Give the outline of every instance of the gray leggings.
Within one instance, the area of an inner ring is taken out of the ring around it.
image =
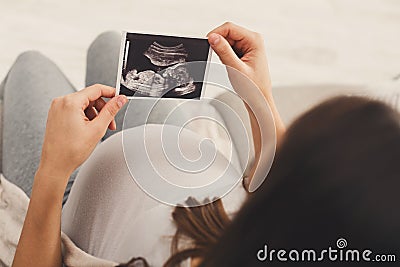
[[[75,92],[75,88],[53,62],[38,52],[30,51],[20,55],[14,63],[5,79],[0,86],[0,95],[3,105],[1,132],[2,152],[1,171],[6,178],[20,187],[30,197],[33,179],[39,163],[45,128],[48,109],[53,98]],[[120,42],[120,35],[115,32],[106,32],[97,37],[88,49],[87,60],[86,86],[98,83],[115,86]],[[66,191],[65,200],[68,194],[76,173],[71,176]],[[121,128],[123,114],[123,110],[117,118],[117,125]],[[106,136],[112,134],[108,132]]]

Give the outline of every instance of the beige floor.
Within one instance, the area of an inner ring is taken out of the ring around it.
[[[291,0],[273,0],[220,1],[212,0],[192,1],[168,0],[139,1],[121,0],[116,1],[72,0],[65,1],[43,0],[0,0],[0,78],[4,76],[17,55],[24,50],[35,49],[41,51],[56,61],[77,87],[83,87],[86,48],[97,34],[106,30],[124,30],[175,35],[204,36],[213,27],[227,20],[241,24],[264,34],[267,43],[272,79],[275,84],[285,85],[319,83],[366,84],[389,80],[400,73],[400,0],[309,0],[305,1]]]

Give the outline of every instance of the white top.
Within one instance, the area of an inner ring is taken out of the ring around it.
[[[171,216],[174,207],[156,200],[144,192],[131,175],[136,175],[146,177],[146,168],[138,168],[147,165],[150,157],[155,169],[165,165],[165,155],[159,151],[159,137],[166,129],[172,133],[176,130],[177,126],[155,125],[147,125],[129,129],[114,135],[98,146],[81,168],[72,187],[68,200],[63,209],[62,220],[62,229],[78,247],[97,257],[117,262],[127,262],[133,257],[144,257],[153,266],[161,266],[169,258],[171,241],[176,229]],[[240,182],[234,186],[233,190],[222,198],[225,209],[232,216],[239,208],[247,195]],[[189,157],[194,152],[192,144],[199,144],[203,138],[191,131],[184,129],[181,134],[180,143],[181,152]],[[237,170],[226,165],[227,160],[218,151],[210,171],[204,171],[205,174],[215,173],[222,170],[226,176],[235,177],[241,176]],[[170,182],[174,184],[185,183],[186,178],[181,175],[179,179],[173,174],[174,170],[162,167],[161,172],[163,177],[168,179],[167,175],[172,175]],[[196,175],[186,171],[186,177],[196,177],[195,185],[201,177],[211,179],[208,175]],[[142,135],[145,128],[147,134],[144,140],[146,144],[153,144],[144,153]],[[211,145],[205,141],[202,145],[202,151]],[[135,166],[142,171],[131,171]],[[213,191],[208,194],[212,198]],[[148,169],[149,176],[153,175]]]

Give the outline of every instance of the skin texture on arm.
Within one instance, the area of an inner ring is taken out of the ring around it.
[[[229,22],[227,22],[213,30],[208,35],[208,39],[211,46],[219,57],[222,63],[239,71],[255,83],[268,104],[271,110],[274,119],[277,142],[278,146],[285,132],[285,128],[275,104],[272,94],[272,89],[265,49],[264,41],[261,35],[257,33],[244,28]],[[255,162],[259,162],[261,150],[261,130],[254,114],[249,107],[245,105],[248,111],[252,130],[255,150]],[[250,181],[255,171],[256,163],[250,172]]]
[[[21,235],[12,266],[16,267],[23,266],[62,266],[61,243],[61,221],[62,199],[70,174],[88,158],[106,131],[107,127],[113,130],[116,128],[114,117],[127,100],[125,96],[115,96],[115,88],[101,85],[94,85],[81,91],[53,100],[48,117],[40,164],[35,176],[30,202]],[[101,97],[113,98],[107,104]]]

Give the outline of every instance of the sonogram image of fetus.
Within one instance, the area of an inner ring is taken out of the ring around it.
[[[140,95],[157,97],[161,97],[167,93],[171,91],[175,92],[179,96],[191,93],[195,90],[195,85],[193,84],[193,80],[190,76],[185,66],[180,64],[178,64],[167,68],[158,73],[151,70],[142,71],[138,73],[136,69],[129,72],[126,76],[126,78],[121,80],[121,84],[130,89],[137,91]]]
[[[119,77],[117,84],[117,89],[119,94],[123,94],[129,97],[145,97],[168,98],[193,99],[200,99],[201,97],[210,49],[208,42],[206,39],[133,33],[126,33],[125,38],[125,43],[121,48]],[[192,62],[196,62],[198,67],[192,67]]]
[[[122,84],[129,89],[137,91],[140,95],[157,97],[161,97],[167,93],[171,92],[175,92],[177,96],[180,96],[191,93],[195,90],[195,86],[191,77],[184,64],[188,55],[182,43],[172,47],[163,46],[154,41],[143,54],[145,56],[150,60],[152,64],[160,68],[167,67],[158,72],[151,70],[146,70],[138,73],[136,69],[129,71],[124,80],[122,76],[121,84]]]

